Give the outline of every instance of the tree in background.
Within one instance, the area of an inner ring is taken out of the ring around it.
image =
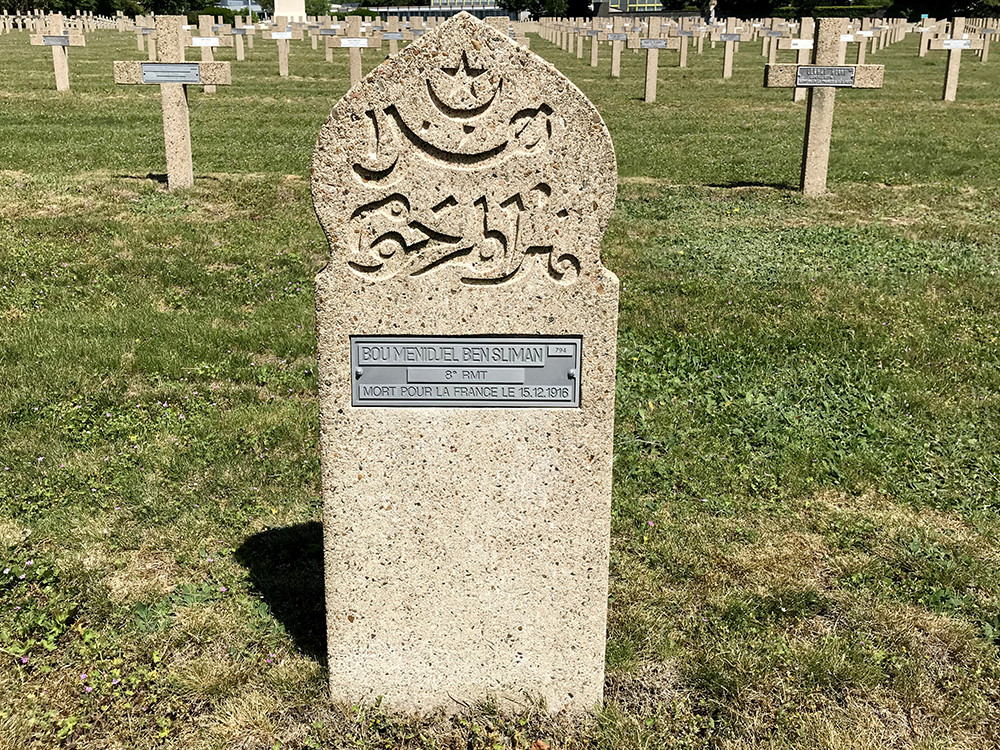
[[[305,11],[307,16],[312,16],[317,17],[330,15],[331,11],[329,0],[305,0]]]
[[[593,14],[589,3],[584,0],[497,0],[498,7],[516,16],[527,11],[534,20],[544,16],[571,17],[589,17]]]

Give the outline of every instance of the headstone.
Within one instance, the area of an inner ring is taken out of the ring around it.
[[[316,212],[330,243],[331,259],[316,281],[329,676],[332,698],[351,702],[383,696],[383,707],[408,710],[452,709],[490,695],[542,694],[551,711],[589,709],[603,698],[618,281],[600,262],[598,248],[616,197],[616,168],[611,138],[596,108],[555,68],[467,13],[459,13],[384,62],[336,104],[317,141],[312,164],[312,189]]]
[[[194,185],[191,149],[189,118],[186,87],[190,84],[230,85],[231,81],[230,64],[226,62],[184,62],[185,16],[156,16],[159,62],[117,61],[113,64],[115,84],[160,84],[163,123],[167,168],[168,188],[172,190]]]
[[[800,183],[803,194],[809,197],[819,196],[826,192],[827,177],[836,88],[882,88],[884,65],[862,65],[848,66],[838,65],[840,38],[846,30],[846,18],[820,18],[815,27],[812,65],[780,64],[765,66],[764,87],[809,88],[805,139]]]

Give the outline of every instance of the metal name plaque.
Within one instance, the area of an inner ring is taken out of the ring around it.
[[[855,79],[855,66],[798,66],[796,72],[796,87],[853,87]]]
[[[142,84],[154,84],[173,83],[196,84],[200,83],[199,63],[141,63]]]
[[[209,47],[220,46],[220,42],[218,37],[191,37],[192,46],[197,47]]]
[[[640,48],[645,49],[667,49],[667,40],[660,38],[644,38],[640,40]]]
[[[607,33],[607,41],[625,41],[627,38],[627,34],[623,33]]]
[[[271,38],[274,40],[290,40],[292,37],[292,31],[275,31],[271,33]]]
[[[598,30],[588,30],[587,35],[591,37],[595,37],[600,35],[601,32]]]
[[[233,35],[241,35],[245,36],[247,34],[247,30],[243,28],[234,28],[229,32]]]
[[[793,50],[800,50],[804,49],[809,50],[813,49],[814,40],[810,39],[791,39],[789,42],[790,46],[789,48]],[[841,41],[845,41],[842,38]]]
[[[318,34],[324,36],[334,36],[338,34],[338,29],[330,28],[320,28]]]
[[[403,32],[383,32],[383,39],[389,41],[399,41],[403,40]]]
[[[720,35],[721,41],[726,42],[737,42],[741,41],[741,34],[729,34],[725,33]]]
[[[694,37],[694,31],[690,30],[677,30],[675,34],[679,37]]]
[[[942,49],[947,50],[955,50],[970,49],[972,48],[972,44],[971,40],[965,39],[950,39],[942,41]]]
[[[351,338],[351,385],[353,406],[368,407],[576,408],[580,406],[581,337],[495,337],[363,336]]]
[[[420,36],[424,35],[425,31],[425,29],[411,29],[411,34],[415,36]]]
[[[43,46],[69,46],[69,35],[57,35],[51,36],[45,35],[43,38]]]
[[[369,46],[369,40],[366,38],[341,38],[340,43],[340,47],[346,47],[365,48]]]
[[[783,36],[783,32],[779,31],[766,31],[765,33],[768,38],[779,38]]]

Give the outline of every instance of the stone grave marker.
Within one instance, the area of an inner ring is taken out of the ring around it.
[[[197,35],[192,35],[190,39],[190,46],[200,48],[202,62],[214,62],[214,47],[221,46],[220,37],[214,35],[212,28],[215,19],[210,15],[198,15],[198,22]],[[207,84],[203,86],[204,93],[209,94],[215,93],[216,87],[212,84]]]
[[[380,48],[382,41],[382,33],[375,33],[370,36],[361,36],[361,17],[354,15],[347,18],[347,36],[327,36],[326,43],[328,48],[332,47],[349,48],[350,85],[354,86],[362,79],[362,61],[361,52],[363,48]]]
[[[927,45],[930,50],[948,50],[943,93],[943,101],[955,101],[957,92],[962,50],[978,50],[983,48],[983,39],[970,40],[964,32],[965,22],[965,17],[954,17],[951,22],[951,38],[931,39]]]
[[[650,103],[655,102],[658,76],[659,58],[659,49],[667,48],[668,40],[660,37],[661,31],[661,21],[658,17],[650,16],[648,23],[647,36],[640,38],[638,34],[629,34],[629,46],[633,48],[637,47],[646,50],[644,81],[644,101]]]
[[[329,677],[333,700],[382,700],[389,710],[451,709],[484,698],[542,694],[550,711],[589,709],[603,699],[618,280],[601,265],[598,248],[614,204],[617,177],[612,142],[600,115],[579,90],[554,67],[467,13],[459,13],[383,63],[335,105],[319,136],[311,165],[314,206],[330,245],[330,263],[316,278]]]
[[[230,63],[226,62],[184,62],[184,16],[156,16],[159,62],[114,61],[114,79],[116,84],[160,84],[161,103],[167,167],[168,188],[172,190],[194,185],[187,93],[187,84],[204,84],[227,85],[231,83]]]
[[[591,28],[586,31],[591,43],[590,50],[590,67],[598,68],[601,29],[599,20],[594,20],[591,24]]]
[[[823,18],[818,20],[814,34],[813,65],[779,64],[765,66],[764,87],[809,88],[806,128],[800,185],[804,195],[811,197],[823,195],[826,189],[835,97],[838,88],[882,88],[884,65],[838,65],[840,38],[846,29],[846,18]]]
[[[610,41],[612,57],[611,62],[611,77],[620,78],[620,68],[622,47],[627,38],[624,28],[624,19],[616,16],[613,20],[613,30],[605,35],[606,40]]]
[[[398,16],[389,15],[386,20],[386,28],[383,32],[383,40],[388,41],[389,47],[389,54],[394,55],[398,53],[399,49],[399,42],[403,40],[403,34],[399,22]]]
[[[720,39],[724,42],[724,61],[723,78],[727,79],[732,77],[734,55],[740,41],[746,40],[745,35],[737,31],[737,19],[733,17],[728,17],[726,21],[725,31],[719,35]]]
[[[81,32],[67,31],[62,14],[50,14],[46,20],[46,24],[42,33],[30,36],[29,40],[31,45],[51,47],[56,87],[57,91],[68,91],[70,87],[69,79],[67,46],[85,46],[85,37]]]
[[[997,29],[993,28],[983,28],[980,32],[982,36],[982,45],[980,51],[979,50],[980,61],[984,63],[988,61],[990,44],[992,36],[997,34]]]
[[[301,29],[288,29],[288,18],[281,16],[275,18],[275,28],[264,32],[264,38],[275,40],[278,52],[279,76],[287,77],[289,73],[289,59],[290,41],[293,39],[300,40],[304,38]]]

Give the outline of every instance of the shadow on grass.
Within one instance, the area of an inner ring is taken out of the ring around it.
[[[730,181],[730,182],[706,184],[710,188],[765,188],[783,191],[799,191],[799,186],[785,182],[781,183],[777,182],[773,183],[753,181]]]
[[[116,179],[147,180],[164,184],[168,184],[168,175],[165,173],[147,173],[146,175],[130,174],[118,174],[112,175]]]
[[[235,552],[235,559],[247,569],[254,585],[261,594],[275,618],[281,622],[300,651],[325,663],[326,655],[324,581],[323,576],[323,543],[322,524],[317,521],[279,528],[267,529],[248,538]]]

